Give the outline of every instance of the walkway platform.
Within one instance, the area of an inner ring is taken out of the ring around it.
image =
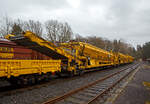
[[[123,91],[120,94],[113,103],[114,104],[150,104],[150,63],[148,64],[149,63],[144,63],[144,64],[140,66],[140,68],[133,78],[132,81],[130,81]]]

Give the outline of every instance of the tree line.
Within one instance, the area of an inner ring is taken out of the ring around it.
[[[136,55],[136,50],[132,45],[128,44],[123,40],[119,39],[121,40],[115,40],[117,39],[111,40],[100,37],[94,36],[82,37],[82,36],[78,34],[75,39],[77,40],[75,41],[80,41],[89,43],[95,46],[108,51],[118,52],[130,55],[135,57]]]
[[[141,59],[145,60],[150,58],[150,42],[146,42],[145,44],[141,46],[142,45],[138,45],[137,48],[137,57],[139,58],[143,58]]]
[[[67,22],[60,22],[56,20],[47,20],[43,25],[40,21],[30,20],[25,21],[20,19],[12,20],[12,19],[8,17],[3,17],[5,18],[1,19],[0,26],[0,36],[2,37],[8,34],[14,34],[16,35],[21,33],[21,32],[29,30],[30,31],[41,37],[46,38],[48,40],[52,41],[53,43],[58,42],[65,42],[70,40],[71,38],[72,40],[73,34],[72,30],[70,26]]]
[[[35,33],[36,34],[41,37],[54,43],[65,42],[69,42],[67,41],[73,40],[82,42],[86,42],[91,44],[97,47],[101,48],[105,50],[116,52],[120,52],[126,54],[133,55],[131,56],[137,57],[137,53],[139,55],[135,48],[131,45],[126,43],[125,41],[121,40],[110,40],[103,38],[95,36],[92,36],[84,37],[79,34],[74,34],[72,30],[70,25],[66,22],[60,22],[56,20],[48,20],[44,23],[39,22],[41,21],[29,20],[25,21],[25,20],[18,19],[14,20],[8,17],[4,17],[1,19],[0,26],[0,36],[3,37],[4,35],[11,34],[15,34],[15,35],[19,34],[24,31],[28,30]]]

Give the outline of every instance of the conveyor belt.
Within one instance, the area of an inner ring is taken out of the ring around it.
[[[48,48],[44,46],[40,46],[38,43],[34,42],[33,43],[30,39],[24,38],[15,40],[12,39],[13,42],[14,40],[16,44],[17,43],[19,45],[21,45],[32,49],[42,53],[54,59],[66,59],[68,58],[56,52],[56,49],[55,51]]]
[[[58,47],[54,44],[45,40],[42,38],[41,38],[35,34],[29,31],[27,31],[23,34],[22,34],[15,36],[11,36],[10,35],[9,40],[13,41],[19,45],[21,45],[32,49],[42,53],[48,56],[49,56],[54,59],[70,60],[72,60],[72,59],[77,61],[81,61],[77,59],[77,57],[62,49],[63,48]]]

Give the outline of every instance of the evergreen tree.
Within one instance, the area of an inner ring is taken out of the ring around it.
[[[150,42],[148,42],[144,44],[143,47],[143,59],[145,59],[150,58]]]
[[[22,31],[22,30],[20,26],[15,23],[12,28],[12,32],[11,33],[15,35],[17,35],[23,32]]]

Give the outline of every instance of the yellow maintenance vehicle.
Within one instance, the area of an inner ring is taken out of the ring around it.
[[[26,32],[15,36],[11,34],[6,36],[6,38],[18,44],[19,45],[27,47],[42,53],[43,54],[44,54],[50,57],[55,60],[61,60],[61,73],[66,73],[70,75],[75,74],[79,74],[79,71],[76,69],[80,69],[77,67],[82,64],[82,60],[81,62],[77,56],[72,54],[65,50],[60,47],[57,46],[51,42],[47,41],[33,33],[29,31],[26,31]]]
[[[79,42],[73,42],[63,43],[59,44],[59,46],[52,43],[52,42],[44,40],[44,39],[29,31],[25,31],[27,32],[17,35],[13,36],[12,34],[6,36],[6,38],[12,41],[13,41],[19,45],[27,47],[42,53],[50,57],[55,60],[61,60],[61,73],[67,73],[70,75],[74,74],[78,74],[83,73],[81,72],[86,70],[84,69],[88,69],[98,67],[105,67],[114,66],[126,63],[130,63],[128,61],[128,55],[125,55],[121,53],[115,53],[103,50],[87,43]]]
[[[29,79],[29,82],[32,77],[34,82],[34,76],[33,78],[34,73],[41,75],[42,73],[42,79],[47,79],[48,76],[54,72],[58,75],[66,74],[70,76],[77,75],[79,75],[87,71],[92,71],[97,68],[102,68],[106,67],[117,66],[121,64],[125,64],[133,62],[134,57],[127,55],[125,55],[121,53],[116,53],[103,50],[87,43],[81,42],[75,42],[59,43],[59,45],[55,45],[55,44],[49,41],[47,41],[33,33],[29,31],[23,32],[25,33],[14,35],[10,34],[5,37],[6,38],[16,43],[17,45],[26,47],[41,53],[51,58],[49,59],[51,60],[27,60],[29,61],[23,60],[17,60],[18,64],[15,64],[15,60],[13,61],[9,60],[11,61],[0,60],[0,64],[3,64],[3,68],[2,66],[3,71],[0,70],[0,76],[1,78],[3,74],[4,76],[4,69],[5,71],[5,76],[9,77],[12,76],[22,76],[23,74],[23,80]],[[31,75],[31,77],[24,78],[24,74],[25,75]],[[39,79],[41,78],[40,76]]]

